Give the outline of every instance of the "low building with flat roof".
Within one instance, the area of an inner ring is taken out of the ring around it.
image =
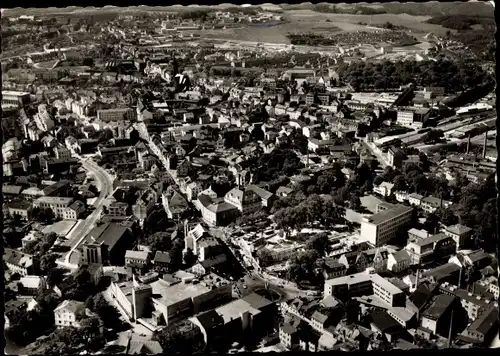
[[[229,282],[222,278],[213,274],[210,274],[199,279],[191,278],[185,279],[183,282],[178,279],[170,282],[160,279],[150,284],[154,294],[152,299],[155,310],[162,312],[164,318],[167,324],[189,317],[200,312],[216,305],[219,305],[232,298],[232,286]]]

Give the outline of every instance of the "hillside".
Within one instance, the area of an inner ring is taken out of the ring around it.
[[[390,3],[370,4],[361,2],[358,4],[348,4],[342,3],[333,5],[329,3],[324,2],[316,4],[306,3],[290,5],[286,3],[280,6],[285,10],[309,10],[320,9],[319,12],[324,12],[324,8],[329,7],[335,7],[338,13],[351,13],[360,10],[372,9],[379,13],[383,12],[391,14],[400,14],[405,13],[410,15],[419,16],[462,15],[470,15],[494,17],[494,9],[491,4],[484,2],[437,2],[436,1],[423,3]]]

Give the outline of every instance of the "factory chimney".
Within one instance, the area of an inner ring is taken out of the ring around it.
[[[468,155],[470,151],[471,137],[469,133],[468,137],[467,150],[466,154]]]
[[[487,138],[488,132],[486,131],[484,135],[483,154],[482,157],[484,160],[486,157],[487,142]]]

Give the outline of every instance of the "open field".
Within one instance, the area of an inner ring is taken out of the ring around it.
[[[444,35],[448,29],[441,26],[425,23],[431,16],[412,16],[405,14],[389,14],[367,15],[359,15],[320,13],[309,10],[292,10],[286,12],[285,15],[293,24],[298,23],[302,23],[305,27],[307,23],[319,26],[324,23],[329,19],[332,24],[347,32],[358,31],[367,31],[366,26],[358,25],[359,22],[369,23],[373,26],[381,25],[387,22],[400,26],[404,26],[413,32],[420,32],[424,33],[432,32],[438,35]]]
[[[301,22],[296,20],[270,27],[248,26],[236,29],[216,30],[206,30],[202,31],[203,36],[210,37],[228,39],[247,41],[266,42],[290,44],[290,40],[287,38],[286,34],[290,32],[304,32],[325,33],[334,33],[342,30],[333,23],[308,21]]]
[[[374,27],[389,22],[395,25],[405,26],[410,34],[421,40],[427,33],[431,32],[437,35],[444,35],[448,29],[441,26],[425,23],[430,17],[428,16],[412,16],[405,14],[356,15],[319,13],[311,10],[290,10],[283,13],[284,17],[288,20],[286,23],[270,27],[263,27],[251,26],[234,29],[218,30],[206,30],[202,31],[203,37],[248,41],[281,43],[284,44],[290,44],[290,40],[285,35],[290,32],[310,32],[328,34],[343,32],[354,32],[358,31],[373,32],[377,30],[357,23],[362,22],[367,23]]]

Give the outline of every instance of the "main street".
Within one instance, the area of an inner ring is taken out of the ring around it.
[[[71,268],[76,268],[77,266],[70,262],[70,258],[73,253],[82,243],[87,235],[96,224],[101,215],[105,198],[111,194],[113,190],[113,177],[96,163],[90,159],[77,156],[81,159],[83,168],[93,175],[95,177],[97,186],[100,191],[99,196],[95,203],[95,210],[87,217],[83,223],[76,226],[77,231],[72,232],[73,237],[70,243],[71,250],[63,257],[62,261],[57,261],[60,265]]]

